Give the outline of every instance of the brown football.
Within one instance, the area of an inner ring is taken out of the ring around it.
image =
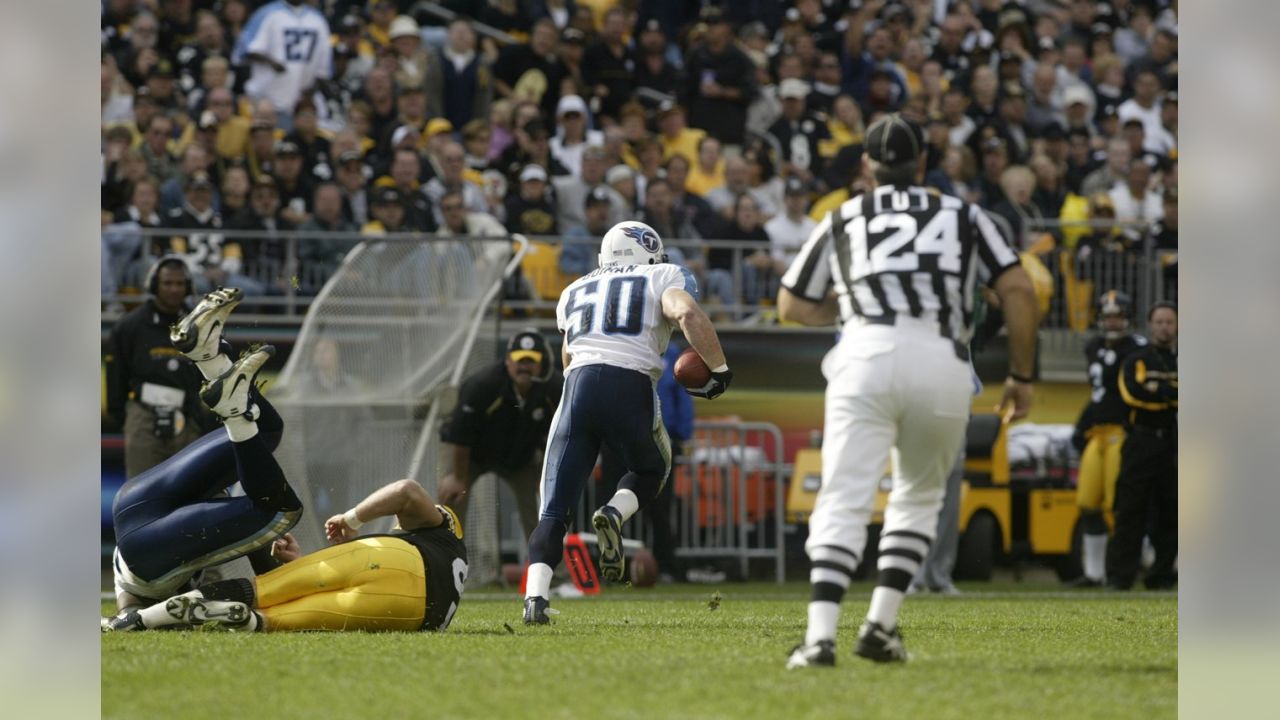
[[[711,371],[705,362],[693,348],[687,348],[677,359],[673,368],[673,374],[678,383],[684,387],[694,389],[703,387],[711,380]]]
[[[629,560],[630,577],[632,586],[640,588],[647,588],[656,584],[658,577],[658,568],[656,560],[650,551],[640,548]]]

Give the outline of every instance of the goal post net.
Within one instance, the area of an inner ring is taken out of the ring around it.
[[[434,495],[439,471],[439,424],[451,410],[461,378],[498,357],[497,333],[482,331],[505,277],[517,267],[528,243],[518,236],[492,239],[383,238],[362,240],[348,255],[311,304],[299,332],[298,341],[268,396],[285,420],[284,439],[274,454],[307,509],[294,533],[304,550],[313,551],[325,545],[323,526],[327,518],[345,511],[377,488],[400,478],[414,478]],[[464,530],[472,561],[469,581],[488,582],[498,577],[497,492],[491,481],[471,492]],[[387,532],[394,524],[394,517],[369,522],[368,532]]]

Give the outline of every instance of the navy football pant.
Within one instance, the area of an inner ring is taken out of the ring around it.
[[[575,369],[567,377],[561,402],[552,422],[540,488],[540,520],[530,539],[529,561],[555,566],[560,562],[571,510],[577,503],[593,470],[602,446],[607,446],[628,469],[618,487],[633,490],[643,507],[658,494],[670,470],[671,457],[669,440],[661,421],[661,413],[653,381],[647,374],[598,363]]]
[[[190,572],[238,558],[271,542],[296,524],[303,508],[271,453],[283,437],[283,419],[266,400],[254,391],[260,433],[247,441],[234,444],[220,426],[164,462],[125,483],[112,504],[117,546],[131,572],[146,581],[157,582],[181,572]],[[239,480],[246,495],[239,497],[214,497]]]

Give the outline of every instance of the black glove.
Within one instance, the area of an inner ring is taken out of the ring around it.
[[[710,380],[701,388],[686,388],[686,392],[693,396],[708,399],[714,399],[724,393],[728,388],[731,382],[733,375],[732,371],[727,369],[722,372],[712,372]]]

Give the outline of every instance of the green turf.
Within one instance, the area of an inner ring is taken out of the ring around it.
[[[870,596],[861,585],[846,600],[835,670],[784,671],[785,654],[804,632],[806,587],[793,585],[666,586],[655,590],[615,589],[596,599],[553,601],[562,612],[552,627],[528,628],[519,623],[521,604],[515,594],[468,594],[448,632],[441,634],[244,634],[177,632],[104,635],[102,639],[103,717],[110,718],[553,718],[880,718],[1175,718],[1177,706],[1177,599],[1169,593],[1060,593],[1048,587],[971,585],[965,597],[910,597],[902,614],[902,631],[912,659],[907,665],[879,666],[852,656],[852,639]],[[717,609],[710,608],[713,591],[722,595]]]

